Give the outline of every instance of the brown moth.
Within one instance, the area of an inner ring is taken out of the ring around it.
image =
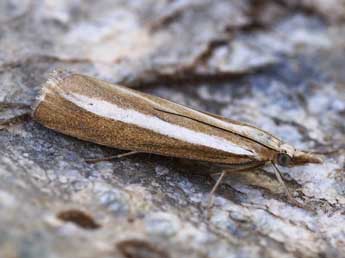
[[[55,72],[42,87],[41,95],[34,106],[32,115],[35,120],[47,127],[59,132],[87,141],[102,145],[131,151],[130,153],[142,152],[209,162],[224,165],[231,170],[246,170],[270,164],[277,164],[283,166],[293,166],[311,163],[321,163],[320,158],[312,154],[297,150],[271,134],[254,126],[212,114],[195,110],[155,96],[79,74],[74,74],[63,72]],[[223,172],[212,192],[216,189],[225,172]],[[282,182],[277,170],[278,179]]]

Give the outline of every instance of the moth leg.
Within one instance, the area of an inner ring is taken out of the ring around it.
[[[249,169],[251,168],[238,168],[240,169],[228,170],[223,170],[220,175],[212,189],[209,194],[207,204],[207,217],[210,218],[211,214],[211,210],[214,200],[214,195],[219,186],[224,178],[225,175],[230,172],[235,172],[244,171]]]
[[[279,170],[275,164],[273,162],[272,164],[274,168],[275,174],[275,175],[278,181],[284,189],[286,195],[290,203],[291,203],[297,206],[298,207],[303,207],[303,205],[297,201],[296,200],[292,195],[289,190],[284,181],[282,178],[281,174]]]
[[[107,161],[115,159],[121,158],[132,155],[140,153],[141,152],[135,151],[131,151],[129,152],[128,152],[116,155],[106,157],[91,159],[86,159],[84,160],[88,163],[97,163],[103,161]]]
[[[214,194],[217,189],[221,183],[226,173],[226,172],[224,169],[221,173],[221,174],[217,180],[215,184],[209,194],[207,206],[207,209],[210,209],[213,203],[214,198]]]
[[[221,173],[221,174],[217,180],[216,184],[213,187],[210,193],[209,194],[207,206],[207,218],[210,219],[211,215],[211,209],[213,204],[214,198],[214,194],[217,189],[221,183],[227,173],[237,172],[241,172],[251,170],[256,168],[261,167],[266,163],[263,162],[253,162],[253,163],[245,165],[246,166],[240,166],[236,168],[233,168],[229,170],[228,169],[224,169]]]

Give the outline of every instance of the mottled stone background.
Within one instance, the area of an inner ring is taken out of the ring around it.
[[[0,131],[0,258],[71,258],[116,257],[133,258],[198,257],[202,258],[253,257],[345,257],[345,52],[345,0],[281,0],[277,1],[241,0],[100,0],[0,0],[0,101],[32,104],[48,73],[57,68],[70,70],[136,88],[196,108],[254,124],[271,132],[299,148],[324,153],[324,164],[282,170],[289,189],[305,208],[299,208],[289,205],[270,168],[230,176],[217,193],[210,222],[205,217],[205,204],[214,180],[204,173],[215,169],[176,159],[144,154],[92,165],[85,162],[85,158],[108,156],[122,151],[102,147],[53,132],[28,119],[23,123],[17,123]],[[24,109],[3,106],[0,113],[1,121],[22,114]]]

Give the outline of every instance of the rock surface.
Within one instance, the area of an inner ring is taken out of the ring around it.
[[[0,6],[0,101],[29,104],[33,102],[49,72],[59,67],[136,88],[192,107],[250,123],[267,130],[299,148],[323,153],[325,162],[321,165],[313,165],[282,170],[289,189],[305,208],[300,208],[290,205],[270,168],[229,176],[217,193],[210,221],[205,216],[205,205],[214,181],[204,173],[214,171],[214,167],[202,167],[187,161],[145,154],[91,165],[85,162],[85,158],[108,156],[122,151],[102,147],[56,133],[30,120],[0,130],[0,258],[107,257],[144,258],[183,257],[344,257],[345,251],[345,75],[345,42],[343,21],[344,5],[342,0],[332,0],[329,6],[320,1],[167,0],[95,1],[66,0],[62,1],[2,0]],[[4,120],[24,113],[24,109],[0,106],[0,119]]]

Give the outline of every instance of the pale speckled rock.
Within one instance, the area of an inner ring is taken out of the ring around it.
[[[304,209],[289,205],[271,167],[246,173],[232,173],[217,192],[210,219],[206,218],[206,200],[214,182],[206,173],[220,169],[187,161],[145,154],[140,154],[109,162],[88,165],[84,159],[106,156],[122,152],[77,140],[51,131],[30,120],[0,131],[0,257],[48,257],[84,257],[123,257],[127,258],[158,257],[226,258],[243,257],[343,257],[345,252],[345,182],[344,178],[345,146],[344,35],[341,0],[332,0],[327,6],[319,1],[245,1],[184,0],[180,1],[107,1],[27,1],[5,0],[0,3],[0,101],[31,104],[48,72],[58,67],[133,86],[140,86],[142,90],[196,108],[254,124],[271,132],[299,148],[324,152],[324,164],[293,168],[281,168],[288,187],[298,201],[304,204]],[[0,121],[23,114],[26,108],[7,108],[0,105]]]

